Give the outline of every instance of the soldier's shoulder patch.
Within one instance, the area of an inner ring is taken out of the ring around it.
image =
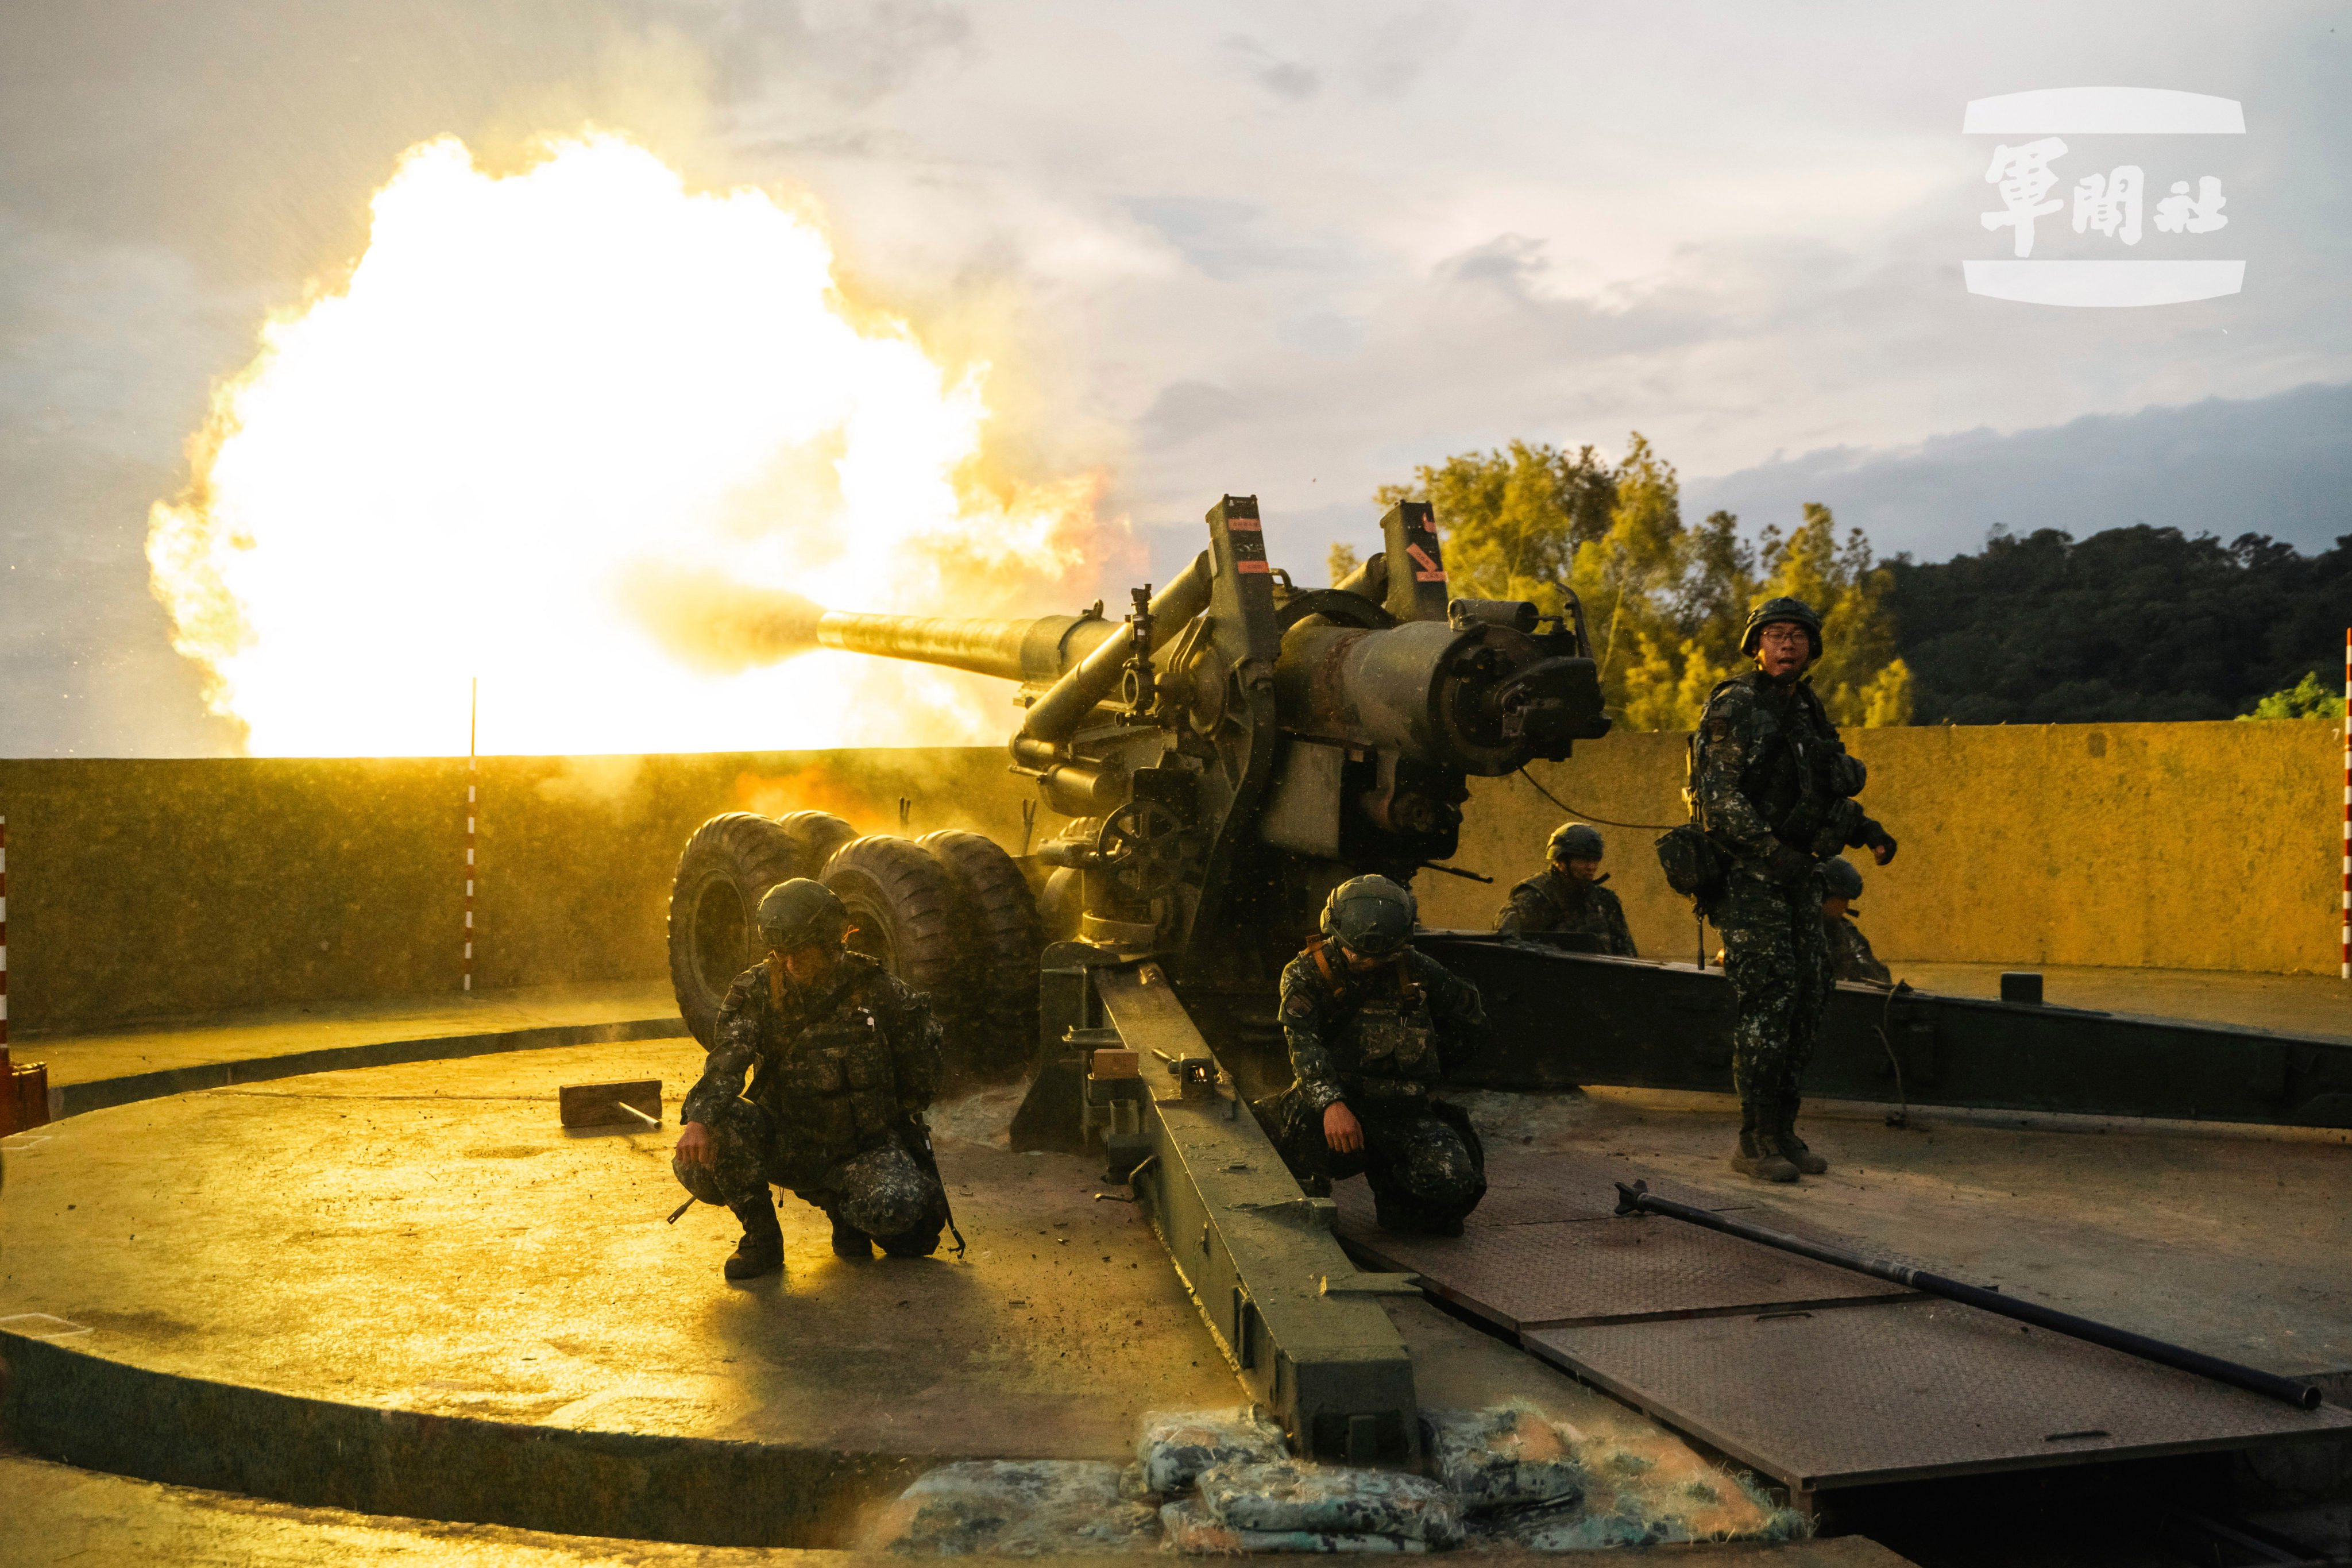
[[[1316,1006],[1311,997],[1303,990],[1293,989],[1284,1000],[1282,1010],[1286,1016],[1304,1017],[1313,1015]]]

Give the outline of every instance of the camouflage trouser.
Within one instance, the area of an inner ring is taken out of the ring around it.
[[[785,1187],[837,1222],[867,1235],[891,1250],[927,1254],[935,1247],[947,1213],[944,1193],[934,1170],[898,1142],[887,1142],[836,1163],[811,1163],[776,1132],[772,1118],[761,1108],[739,1098],[710,1112],[704,1121],[715,1145],[713,1163],[691,1166],[674,1159],[673,1169],[684,1187],[702,1201],[730,1207],[766,1199],[770,1184]]]
[[[1347,1103],[1363,1129],[1364,1148],[1346,1154],[1331,1151],[1325,1138],[1320,1114],[1295,1093],[1280,1097],[1275,1137],[1286,1165],[1308,1191],[1327,1194],[1331,1182],[1362,1174],[1373,1193],[1379,1224],[1388,1229],[1453,1232],[1484,1196],[1483,1152],[1467,1121],[1455,1107],[1421,1104],[1381,1106],[1352,1098]]]
[[[1790,889],[1735,873],[1708,914],[1723,936],[1727,972],[1737,996],[1738,1013],[1733,1039],[1733,1076],[1747,1121],[1767,1127],[1784,1104],[1792,1117],[1799,1094],[1799,1079],[1813,1051],[1833,987],[1830,954],[1820,915],[1821,894],[1811,879]]]

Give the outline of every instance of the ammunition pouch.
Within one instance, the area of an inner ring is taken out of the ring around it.
[[[1654,841],[1655,851],[1667,882],[1676,893],[1705,902],[1712,899],[1721,890],[1726,874],[1721,852],[1695,824],[1685,824],[1668,830]]]
[[[807,1026],[754,1087],[754,1098],[771,1112],[782,1139],[793,1146],[795,1164],[830,1165],[893,1140],[905,1118],[898,1104],[888,1042],[870,1008],[850,1003]]]
[[[1866,784],[1867,765],[1860,759],[1841,752],[1837,755],[1831,768],[1830,783],[1832,793],[1842,798],[1849,799],[1862,792]]]
[[[1836,801],[1826,812],[1822,826],[1811,837],[1806,847],[1818,858],[1835,855],[1845,847],[1859,842],[1866,819],[1858,802],[1849,797]]]

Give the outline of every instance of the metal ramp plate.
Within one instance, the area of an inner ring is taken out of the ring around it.
[[[2262,1396],[1949,1302],[1918,1300],[1812,1312],[1786,1308],[1748,1315],[1539,1329],[1522,1336],[1528,1350],[1805,1494],[1834,1488],[2294,1441],[2352,1429],[2352,1413],[2326,1405],[2308,1414]]]
[[[1751,1209],[1749,1202],[1667,1180],[1631,1168],[1626,1161],[1587,1153],[1489,1153],[1486,1168],[1489,1191],[1465,1223],[1467,1228],[1477,1229],[1516,1225],[1608,1219],[1614,1214],[1616,1182],[1644,1176],[1655,1195],[1720,1212]],[[1368,1232],[1373,1226],[1373,1207],[1369,1187],[1360,1179],[1336,1184],[1332,1194],[1342,1219]]]
[[[1419,1274],[1425,1289],[1512,1333],[1567,1323],[1601,1323],[1785,1306],[1819,1306],[1907,1296],[1899,1286],[1685,1225],[1643,1218],[1468,1227],[1460,1238],[1392,1235],[1347,1218],[1344,1210],[1339,1234],[1350,1249],[1382,1268]]]

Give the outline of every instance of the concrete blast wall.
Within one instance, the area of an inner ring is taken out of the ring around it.
[[[20,1036],[277,1005],[453,992],[459,979],[466,763],[405,760],[0,761],[0,813],[8,817],[11,1022]],[[1881,730],[1849,737],[1873,774],[1864,801],[1903,841],[1894,867],[1866,869],[1864,924],[1883,954],[1899,959],[2332,972],[2336,959],[2341,742],[2328,724],[2278,722]],[[698,823],[722,810],[831,809],[866,831],[898,831],[899,798],[910,800],[912,831],[969,826],[1017,847],[1028,782],[1008,773],[1000,749],[496,760],[480,763],[478,987],[661,976],[667,890],[678,851]],[[1534,869],[1559,812],[1517,777],[1476,782],[1458,864],[1498,877],[1493,889],[1431,875],[1419,883],[1431,923],[1486,925],[1505,885]],[[1678,821],[1683,737],[1630,732],[1580,746],[1574,760],[1532,773],[1578,811],[1642,825]],[[1696,943],[1689,909],[1664,887],[1648,846],[1656,830],[1608,827],[1612,874],[1645,954],[1685,958]]]
[[[2335,973],[2337,964],[2341,838],[2341,732],[2326,722],[2209,723],[1899,728],[1849,731],[1848,748],[1870,765],[1863,805],[1901,841],[1898,858],[1882,870],[1853,851],[1866,880],[1859,920],[1882,956],[1903,960]],[[1431,924],[1489,924],[1502,885],[1539,869],[1545,837],[1565,816],[1517,777],[1478,784],[1455,864],[1497,876],[1496,889],[1431,877],[1420,884]],[[1679,823],[1685,737],[1679,733],[1626,733],[1580,745],[1569,763],[1534,765],[1529,773],[1578,811],[1636,825]],[[1660,828],[1608,827],[1606,865],[1643,955],[1687,960],[1696,944],[1690,906],[1665,887],[1650,846]]]
[[[457,992],[460,979],[467,765],[463,759],[257,760],[0,761],[0,812],[8,818],[11,1024],[19,1036],[256,1007]],[[721,811],[833,810],[866,831],[898,832],[899,798],[909,799],[911,831],[969,826],[1017,847],[1029,781],[1008,774],[1003,751],[993,749],[481,760],[478,774],[476,986],[485,988],[665,975],[668,889],[682,846],[698,823]]]

